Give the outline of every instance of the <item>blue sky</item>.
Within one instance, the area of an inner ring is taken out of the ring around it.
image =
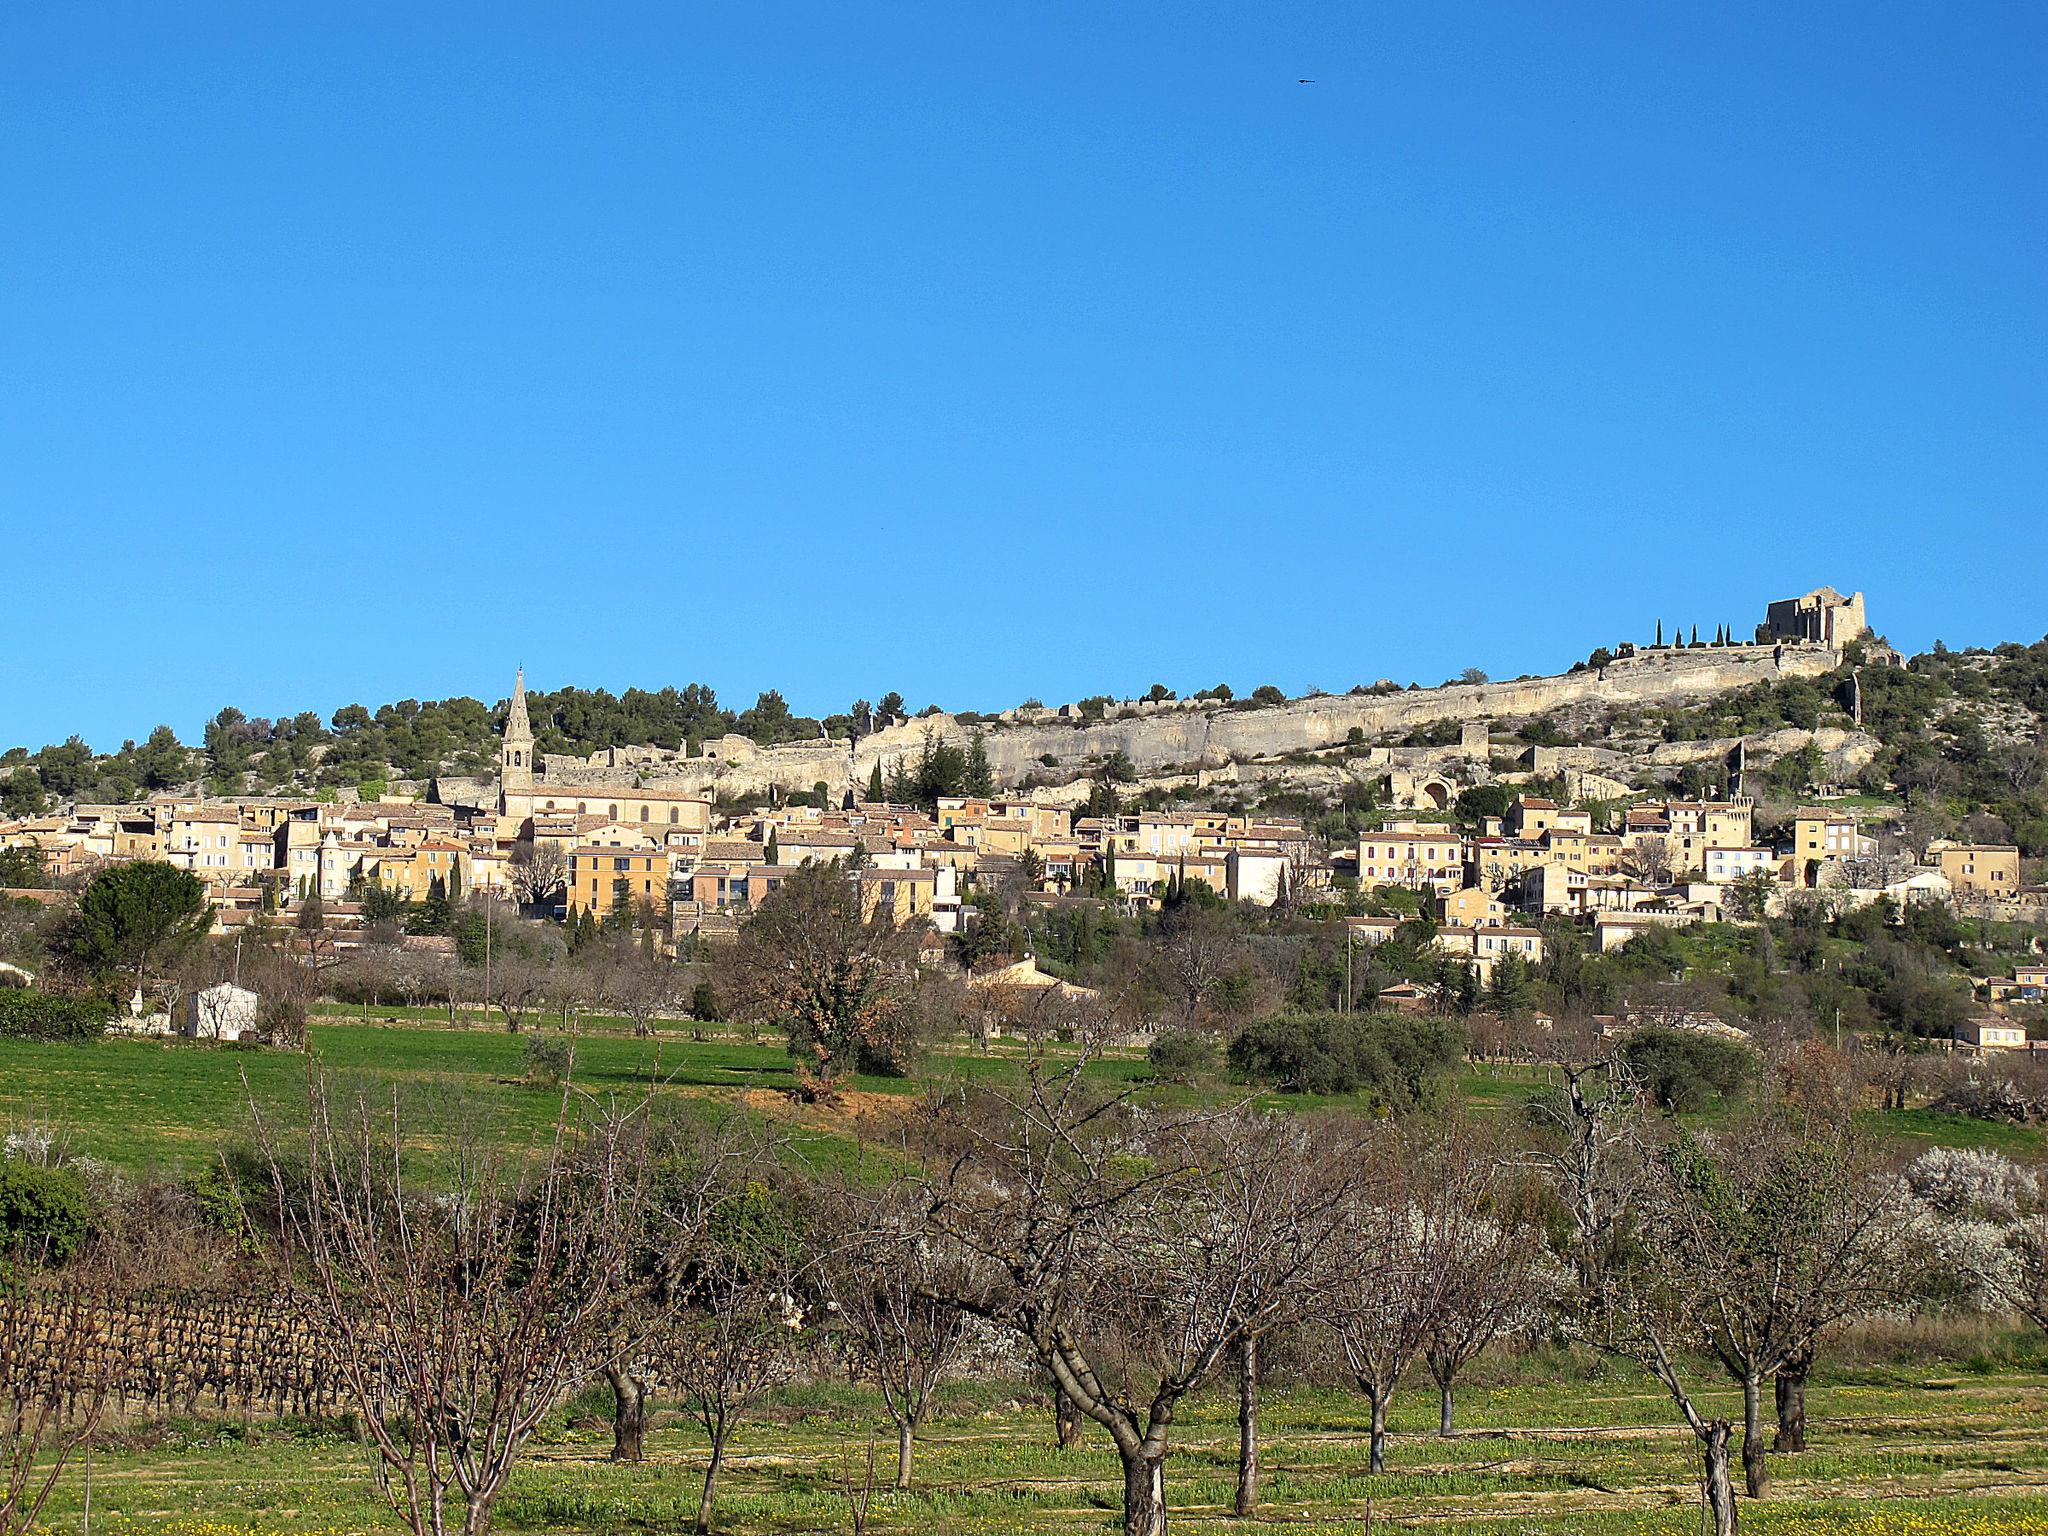
[[[1876,625],[1909,649],[2041,636],[2041,490],[2048,481],[2048,110],[2038,86],[2048,15],[2040,5],[616,5],[13,6],[0,22],[0,566],[0,748],[82,734],[103,749],[167,720],[188,737],[223,703],[260,715],[462,693],[501,698],[520,659],[538,686],[710,683],[735,707],[769,685],[816,714],[891,690],[960,708],[1230,680],[1239,689],[1552,670],[1656,621],[1751,626],[1766,600],[1825,582],[1867,590]]]

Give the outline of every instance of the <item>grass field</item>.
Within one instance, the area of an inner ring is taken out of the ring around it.
[[[1689,1533],[1699,1529],[1695,1458],[1663,1395],[1632,1372],[1549,1353],[1520,1362],[1481,1362],[1492,1375],[1461,1394],[1461,1436],[1437,1438],[1434,1395],[1415,1390],[1396,1399],[1388,1474],[1364,1473],[1365,1406],[1345,1393],[1305,1389],[1268,1394],[1265,1528],[1303,1533],[1363,1532],[1368,1502],[1376,1525],[1473,1533]],[[1812,1450],[1774,1459],[1771,1496],[1741,1506],[1745,1529],[1781,1533],[1863,1532],[1918,1536],[2048,1534],[2048,1362],[2023,1354],[1939,1374],[1889,1364],[1823,1375],[1812,1392]],[[133,1426],[94,1459],[94,1529],[166,1536],[396,1529],[369,1486],[360,1452],[346,1436],[297,1425],[183,1422]],[[1069,1453],[1052,1449],[1048,1414],[1007,1388],[962,1389],[921,1439],[916,1490],[882,1495],[870,1530],[910,1533],[1046,1533],[1113,1529],[1119,1488],[1116,1463],[1099,1431]],[[605,1461],[611,1440],[594,1396],[561,1414],[517,1474],[498,1520],[500,1530],[681,1531],[693,1513],[703,1454],[694,1429],[666,1422],[650,1436],[648,1463],[624,1468]],[[824,1384],[788,1393],[744,1431],[720,1490],[720,1528],[737,1534],[851,1530],[839,1479],[873,1437],[886,1464],[894,1445],[878,1405],[860,1390]],[[1233,1486],[1235,1431],[1231,1405],[1212,1394],[1186,1417],[1167,1476],[1177,1530],[1246,1530],[1225,1515]],[[54,1531],[79,1529],[83,1483],[73,1472],[44,1518]],[[1720,1411],[1740,1411],[1732,1394],[1715,1395]]]
[[[1274,1393],[1267,1404],[1267,1526],[1306,1533],[1364,1530],[1368,1506],[1376,1524],[1480,1533],[1682,1533],[1698,1529],[1694,1448],[1657,1388],[1625,1368],[1554,1354],[1482,1364],[1483,1376],[1462,1396],[1462,1436],[1436,1438],[1434,1397],[1417,1390],[1397,1400],[1392,1472],[1376,1479],[1364,1473],[1365,1406],[1346,1394],[1308,1388]],[[1978,1354],[1897,1352],[1815,1382],[1813,1450],[1776,1461],[1773,1498],[1744,1507],[1747,1528],[1793,1536],[1855,1530],[1879,1536],[2048,1536],[2048,1363],[2039,1340]],[[303,1111],[306,1062],[294,1054],[111,1039],[85,1047],[0,1040],[0,1127],[33,1120],[63,1128],[75,1149],[138,1175],[188,1172],[250,1126],[249,1101],[289,1122]],[[231,1419],[124,1424],[94,1458],[93,1530],[145,1536],[396,1530],[371,1489],[359,1447],[334,1428]],[[1120,1486],[1115,1462],[1099,1432],[1079,1450],[1055,1452],[1046,1411],[1015,1386],[962,1386],[925,1433],[917,1491],[885,1495],[870,1530],[910,1533],[1042,1533],[1112,1529]],[[590,1398],[559,1415],[518,1475],[498,1519],[504,1530],[681,1531],[693,1510],[703,1453],[693,1427],[671,1419],[655,1430],[645,1466],[612,1467],[603,1401]],[[878,1403],[845,1385],[812,1385],[784,1396],[744,1435],[721,1494],[722,1529],[755,1533],[851,1530],[837,1478],[870,1438],[890,1441]],[[507,1137],[538,1136],[550,1122],[557,1098],[522,1082],[525,1039],[480,1022],[451,1028],[437,1010],[417,1018],[324,1014],[312,1027],[311,1050],[338,1079],[391,1077],[423,1095],[460,1094],[493,1112]],[[742,1039],[639,1038],[602,1020],[583,1022],[576,1078],[596,1091],[653,1083],[696,1102],[782,1114],[792,1074],[779,1044]],[[1184,1417],[1168,1477],[1177,1530],[1226,1530],[1235,1452],[1232,1406],[1210,1394]],[[2037,1152],[2039,1134],[1915,1111],[1873,1121],[1906,1150],[1939,1143]],[[1482,1113],[1512,1114],[1545,1079],[1532,1067],[1468,1067],[1460,1091]],[[932,1059],[937,1076],[1005,1072],[1010,1053],[957,1049]],[[53,1531],[83,1528],[83,1483],[74,1470],[45,1516]],[[845,1150],[844,1123],[799,1117],[799,1139],[826,1151]],[[1124,1052],[1091,1067],[1106,1082],[1146,1079],[1143,1058]],[[861,1079],[853,1096],[874,1105],[918,1089],[902,1080]]]
[[[286,1123],[303,1123],[307,1062],[295,1053],[222,1048],[178,1041],[112,1039],[86,1046],[0,1039],[0,1130],[30,1122],[58,1127],[76,1151],[137,1175],[186,1173],[211,1156],[223,1140],[249,1135],[251,1102]],[[368,1017],[335,1009],[316,1020],[310,1030],[312,1052],[336,1079],[391,1078],[423,1094],[458,1092],[481,1106],[508,1137],[539,1136],[556,1112],[556,1095],[523,1082],[526,1036],[478,1021],[451,1028],[439,1009]],[[634,1090],[644,1083],[709,1102],[752,1093],[756,1109],[770,1109],[793,1084],[789,1060],[780,1044],[734,1037],[697,1041],[678,1031],[640,1039],[615,1021],[584,1020],[577,1036],[576,1081],[589,1091]],[[2042,1150],[2042,1132],[1917,1110],[1871,1118],[1874,1126],[1909,1150],[1930,1145],[1981,1146],[2024,1156]],[[1539,1068],[1473,1064],[1461,1077],[1460,1096],[1481,1112],[1513,1113],[1545,1080]],[[1014,1047],[986,1052],[961,1048],[933,1054],[925,1075],[976,1077],[1008,1071]],[[1138,1052],[1104,1056],[1089,1069],[1106,1084],[1145,1081],[1150,1071]],[[1219,1100],[1246,1092],[1227,1084],[1207,1089],[1147,1089],[1165,1101]],[[917,1082],[865,1076],[852,1085],[859,1095],[914,1093]],[[1301,1109],[1346,1106],[1343,1098],[1257,1095],[1261,1102]],[[832,1134],[829,1121],[813,1120],[806,1129],[813,1138]]]

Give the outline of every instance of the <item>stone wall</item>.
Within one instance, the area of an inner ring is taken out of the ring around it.
[[[1052,756],[1061,769],[1078,770],[1121,751],[1141,773],[1171,766],[1204,767],[1344,743],[1355,727],[1369,739],[1446,721],[1467,722],[1536,716],[1577,703],[1661,703],[1699,698],[1782,677],[1817,677],[1839,666],[1839,653],[1819,646],[1755,646],[1646,651],[1596,670],[1513,682],[1447,686],[1394,693],[1314,697],[1267,708],[1150,714],[1083,725],[1039,723],[983,726],[989,757],[1000,781],[1015,784]],[[958,741],[969,732],[948,716],[894,726],[862,742],[855,754],[855,774],[864,779],[874,761],[889,767],[917,751],[927,726]]]
[[[863,739],[855,748],[824,742],[762,747],[736,736],[705,744],[705,756],[693,758],[655,748],[624,748],[585,759],[548,756],[542,780],[553,787],[630,781],[733,795],[809,789],[821,779],[835,790],[864,787],[877,763],[885,774],[918,755],[927,732],[958,743],[980,730],[999,785],[1012,788],[1034,772],[1081,772],[1120,752],[1143,774],[1175,767],[1192,771],[1343,744],[1354,729],[1371,739],[1448,721],[1461,724],[1538,716],[1579,703],[1665,703],[1691,700],[1778,678],[1821,676],[1839,665],[1839,653],[1817,645],[1744,646],[1644,651],[1595,670],[1517,681],[1299,699],[1268,708],[1234,709],[1219,706],[1130,709],[1129,716],[1082,724],[1044,718],[965,725],[946,713],[899,723]],[[1477,738],[1469,733],[1447,756],[1470,755]]]

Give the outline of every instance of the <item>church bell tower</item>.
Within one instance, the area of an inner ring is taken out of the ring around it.
[[[501,746],[501,810],[509,813],[529,809],[523,802],[529,800],[532,792],[534,765],[533,754],[534,740],[528,716],[522,669],[517,672]],[[518,797],[522,803],[515,807],[514,797]]]

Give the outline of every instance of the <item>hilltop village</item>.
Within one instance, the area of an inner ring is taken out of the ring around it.
[[[366,797],[161,793],[123,805],[82,804],[0,825],[0,847],[32,862],[47,900],[111,862],[160,859],[204,881],[219,932],[305,920],[310,907],[344,954],[384,918],[481,899],[582,931],[602,925],[673,955],[728,940],[799,866],[833,861],[854,875],[863,918],[926,931],[928,958],[994,962],[1009,976],[1039,979],[1035,955],[972,941],[985,909],[1050,912],[1075,901],[1142,916],[1192,888],[1249,908],[1340,912],[1351,944],[1375,946],[1420,917],[1431,949],[1488,986],[1503,959],[1538,967],[1546,957],[1546,920],[1568,920],[1605,954],[1650,929],[1778,915],[1796,892],[1815,892],[1835,915],[1879,901],[2017,916],[2032,905],[2018,844],[1939,835],[1909,847],[1896,808],[1846,793],[1834,780],[1871,755],[1854,730],[1781,731],[1636,761],[1611,748],[1502,741],[1497,720],[1465,718],[1474,707],[1509,708],[1535,694],[1697,697],[1761,667],[1775,677],[1827,677],[1855,650],[1854,690],[1868,669],[1900,665],[1869,631],[1862,598],[1824,589],[1772,606],[1754,641],[1624,647],[1562,677],[1305,700],[1261,712],[1209,712],[1209,738],[1258,725],[1285,750],[1169,764],[1160,726],[1180,740],[1200,701],[1148,700],[1112,709],[1016,712],[963,729],[953,716],[874,723],[868,739],[828,744],[842,765],[806,790],[781,787],[815,769],[818,749],[715,742],[694,754],[620,750],[581,760],[539,755],[522,673],[505,708],[495,778],[445,776]],[[1327,721],[1391,706],[1426,724],[1394,741]],[[1066,755],[1089,766],[1056,779],[1007,739],[1042,745],[1064,729]],[[758,788],[747,804],[730,797],[733,760],[743,758]],[[1762,825],[1754,786],[1792,800]],[[1423,993],[1395,986],[1387,1003],[1425,1003]]]

